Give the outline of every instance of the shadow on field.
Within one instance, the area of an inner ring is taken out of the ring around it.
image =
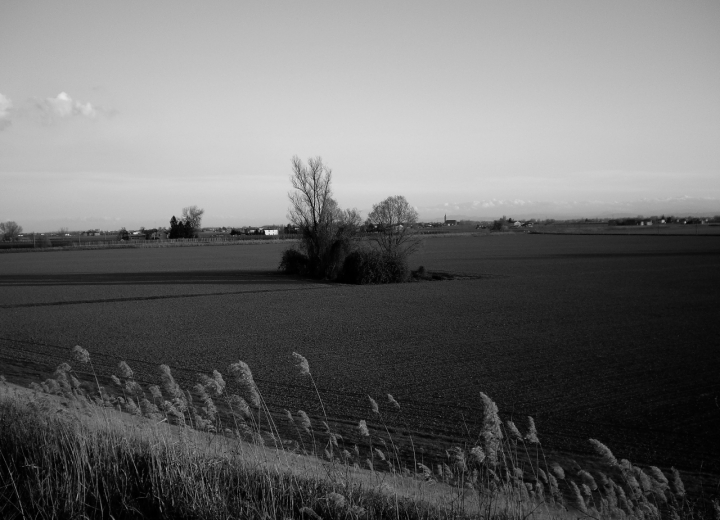
[[[275,272],[249,271],[234,271],[197,271],[163,272],[117,273],[86,273],[31,275],[0,275],[0,286],[48,286],[109,285],[178,285],[189,284],[196,285],[201,284],[224,285],[305,285],[310,283],[314,284],[318,282],[279,274]]]

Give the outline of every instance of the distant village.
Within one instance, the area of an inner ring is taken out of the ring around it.
[[[536,219],[516,220],[511,217],[504,217],[490,221],[462,220],[447,218],[446,214],[441,221],[419,222],[410,226],[422,233],[431,232],[442,232],[442,228],[457,228],[457,230],[487,229],[493,231],[502,231],[520,228],[532,228],[537,226],[560,225],[591,225],[627,226],[700,225],[720,225],[720,215],[712,217],[697,217],[689,216],[681,217],[664,215],[647,217],[642,216],[622,218],[570,219],[563,220],[549,219]],[[170,228],[163,227],[155,228],[141,227],[135,230],[128,230],[124,228],[117,230],[109,230],[91,229],[83,231],[72,231],[63,228],[55,232],[35,233],[18,233],[15,240],[23,242],[46,238],[72,240],[81,237],[98,237],[94,240],[118,240],[127,241],[150,240],[170,240]],[[277,237],[297,235],[301,230],[292,224],[278,225],[227,227],[202,227],[194,232],[195,238],[205,239],[234,237],[238,239],[244,238]],[[367,222],[361,226],[360,233],[370,233],[381,231],[372,224]]]

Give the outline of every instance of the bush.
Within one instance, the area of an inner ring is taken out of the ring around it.
[[[346,258],[343,267],[342,280],[348,283],[361,284],[372,284],[401,283],[407,281],[409,274],[409,269],[406,261],[401,255],[392,255],[375,250],[361,249],[349,254]]]
[[[309,260],[307,256],[301,252],[292,248],[290,248],[283,251],[279,269],[287,274],[291,274],[306,275],[309,269]]]

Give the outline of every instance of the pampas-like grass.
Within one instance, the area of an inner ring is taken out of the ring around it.
[[[380,414],[378,404],[372,397],[368,395],[368,397],[371,407],[372,412],[376,414]]]
[[[675,495],[679,498],[685,497],[686,493],[684,485],[679,473],[674,467],[671,468],[672,476],[672,488]]]
[[[569,483],[572,491],[574,502],[578,510],[585,514],[588,514],[587,506],[580,490],[575,482],[571,480]]]
[[[387,394],[388,401],[395,409],[399,411],[400,409],[400,405],[391,394]]]
[[[173,377],[169,366],[162,364],[159,367],[161,380],[164,390],[171,398],[180,400],[184,403],[185,401],[185,397],[184,393]]]
[[[513,421],[509,420],[506,423],[507,428],[510,434],[510,437],[515,440],[521,441],[523,440],[523,436],[522,435]]]
[[[357,429],[358,429],[358,433],[363,437],[369,437],[370,435],[367,425],[365,420],[361,419],[359,421]]]
[[[565,474],[564,470],[557,462],[553,462],[550,467],[550,468],[554,474],[558,479],[563,480],[565,479]]]
[[[374,472],[380,470],[373,478],[384,479],[401,474],[431,483],[433,475],[428,466],[437,467],[437,478],[463,497],[476,493],[480,500],[491,501],[501,499],[532,512],[534,507],[563,507],[563,494],[574,499],[578,510],[589,516],[621,519],[628,514],[644,520],[658,520],[660,515],[672,518],[685,511],[685,490],[676,469],[670,481],[656,466],[650,466],[646,472],[624,459],[618,463],[608,448],[597,440],[589,440],[609,473],[619,481],[620,487],[605,473],[593,469],[593,474],[570,459],[567,468],[581,480],[557,483],[566,477],[563,468],[555,462],[540,467],[545,455],[540,445],[534,421],[528,417],[528,431],[524,436],[512,421],[505,422],[506,439],[497,406],[486,394],[481,394],[483,405],[480,430],[476,438],[468,437],[467,444],[448,448],[446,463],[430,459],[427,465],[415,459],[414,444],[412,472],[403,465],[393,432],[392,436],[376,400],[368,396],[371,411],[385,427],[385,432],[372,437],[365,419],[358,422],[355,434],[367,442],[362,455],[356,444],[352,455],[345,447],[350,445],[337,433],[332,431],[326,415],[319,428],[318,444],[310,417],[301,409],[295,416],[286,409],[284,415],[297,432],[298,440],[281,441],[271,415],[247,365],[241,362],[231,365],[231,375],[242,391],[255,390],[259,406],[251,406],[236,393],[225,397],[235,427],[229,428],[223,421],[213,398],[224,396],[226,386],[222,374],[215,369],[211,377],[200,374],[192,393],[182,390],[172,377],[169,367],[161,366],[161,376],[167,401],[159,387],[151,385],[146,389],[152,397],[148,400],[141,385],[132,379],[130,368],[118,367],[125,380],[115,377],[124,393],[122,397],[108,397],[98,386],[101,399],[98,404],[110,404],[129,413],[163,421],[162,411],[169,422],[208,432],[225,432],[261,446],[270,438],[279,450],[276,457],[288,457],[282,450],[297,452],[308,438],[300,430],[313,437],[313,454],[328,465],[328,475],[339,474],[337,468],[346,465],[345,475],[349,475],[366,454],[365,465]],[[83,392],[69,365],[60,363],[51,379],[31,385],[35,390],[61,394],[71,398],[83,399]],[[323,519],[331,511],[353,519],[352,496],[338,488],[315,497],[316,511],[323,511]],[[313,378],[307,359],[296,353],[294,357],[302,375]],[[401,405],[388,393],[387,402],[397,413]],[[261,431],[260,413],[269,420]],[[535,452],[531,457],[526,448],[536,443]],[[76,353],[89,362],[89,354],[85,351]],[[393,414],[395,421],[403,416]],[[345,506],[339,496],[348,500]],[[481,518],[497,518],[490,514]]]
[[[589,441],[593,446],[595,450],[600,456],[603,463],[609,466],[614,467],[618,465],[618,461],[617,460],[610,449],[606,445],[599,441],[595,439],[589,439]]]
[[[118,364],[118,369],[120,373],[121,377],[125,378],[126,379],[133,379],[134,373],[128,364],[124,361],[120,361]]]
[[[293,352],[292,355],[296,362],[296,365],[299,370],[301,375],[310,375],[310,369],[308,360],[303,356],[297,352]]]
[[[228,372],[234,376],[237,384],[245,395],[244,396],[247,401],[252,407],[257,409],[261,408],[261,401],[259,393],[251,371],[248,365],[242,361],[231,364],[228,369]]]
[[[528,422],[528,430],[525,436],[525,440],[531,444],[539,444],[540,442],[534,420],[532,417],[528,416],[527,418]]]
[[[585,470],[579,470],[578,475],[581,479],[584,485],[587,485],[590,490],[594,491],[598,489],[597,483],[591,474]]]
[[[298,410],[297,415],[298,415],[299,423],[301,428],[306,431],[306,433],[310,434],[312,429],[312,424],[310,419],[306,412],[302,410]]]

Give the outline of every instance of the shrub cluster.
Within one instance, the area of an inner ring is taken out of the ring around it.
[[[304,276],[308,274],[309,262],[308,256],[294,248],[289,248],[283,251],[280,264],[279,269],[287,274],[295,274]]]
[[[373,249],[358,249],[346,254],[343,247],[331,248],[324,263],[327,267],[327,278],[354,284],[382,284],[407,282],[410,276],[410,271],[406,260],[402,255],[390,254]],[[315,272],[310,258],[304,253],[294,248],[290,248],[283,251],[279,268],[283,273],[305,276],[313,276]]]
[[[358,249],[347,256],[343,265],[342,280],[348,283],[359,284],[374,284],[401,283],[407,281],[409,277],[409,269],[406,261],[402,256],[389,254],[372,249]]]

